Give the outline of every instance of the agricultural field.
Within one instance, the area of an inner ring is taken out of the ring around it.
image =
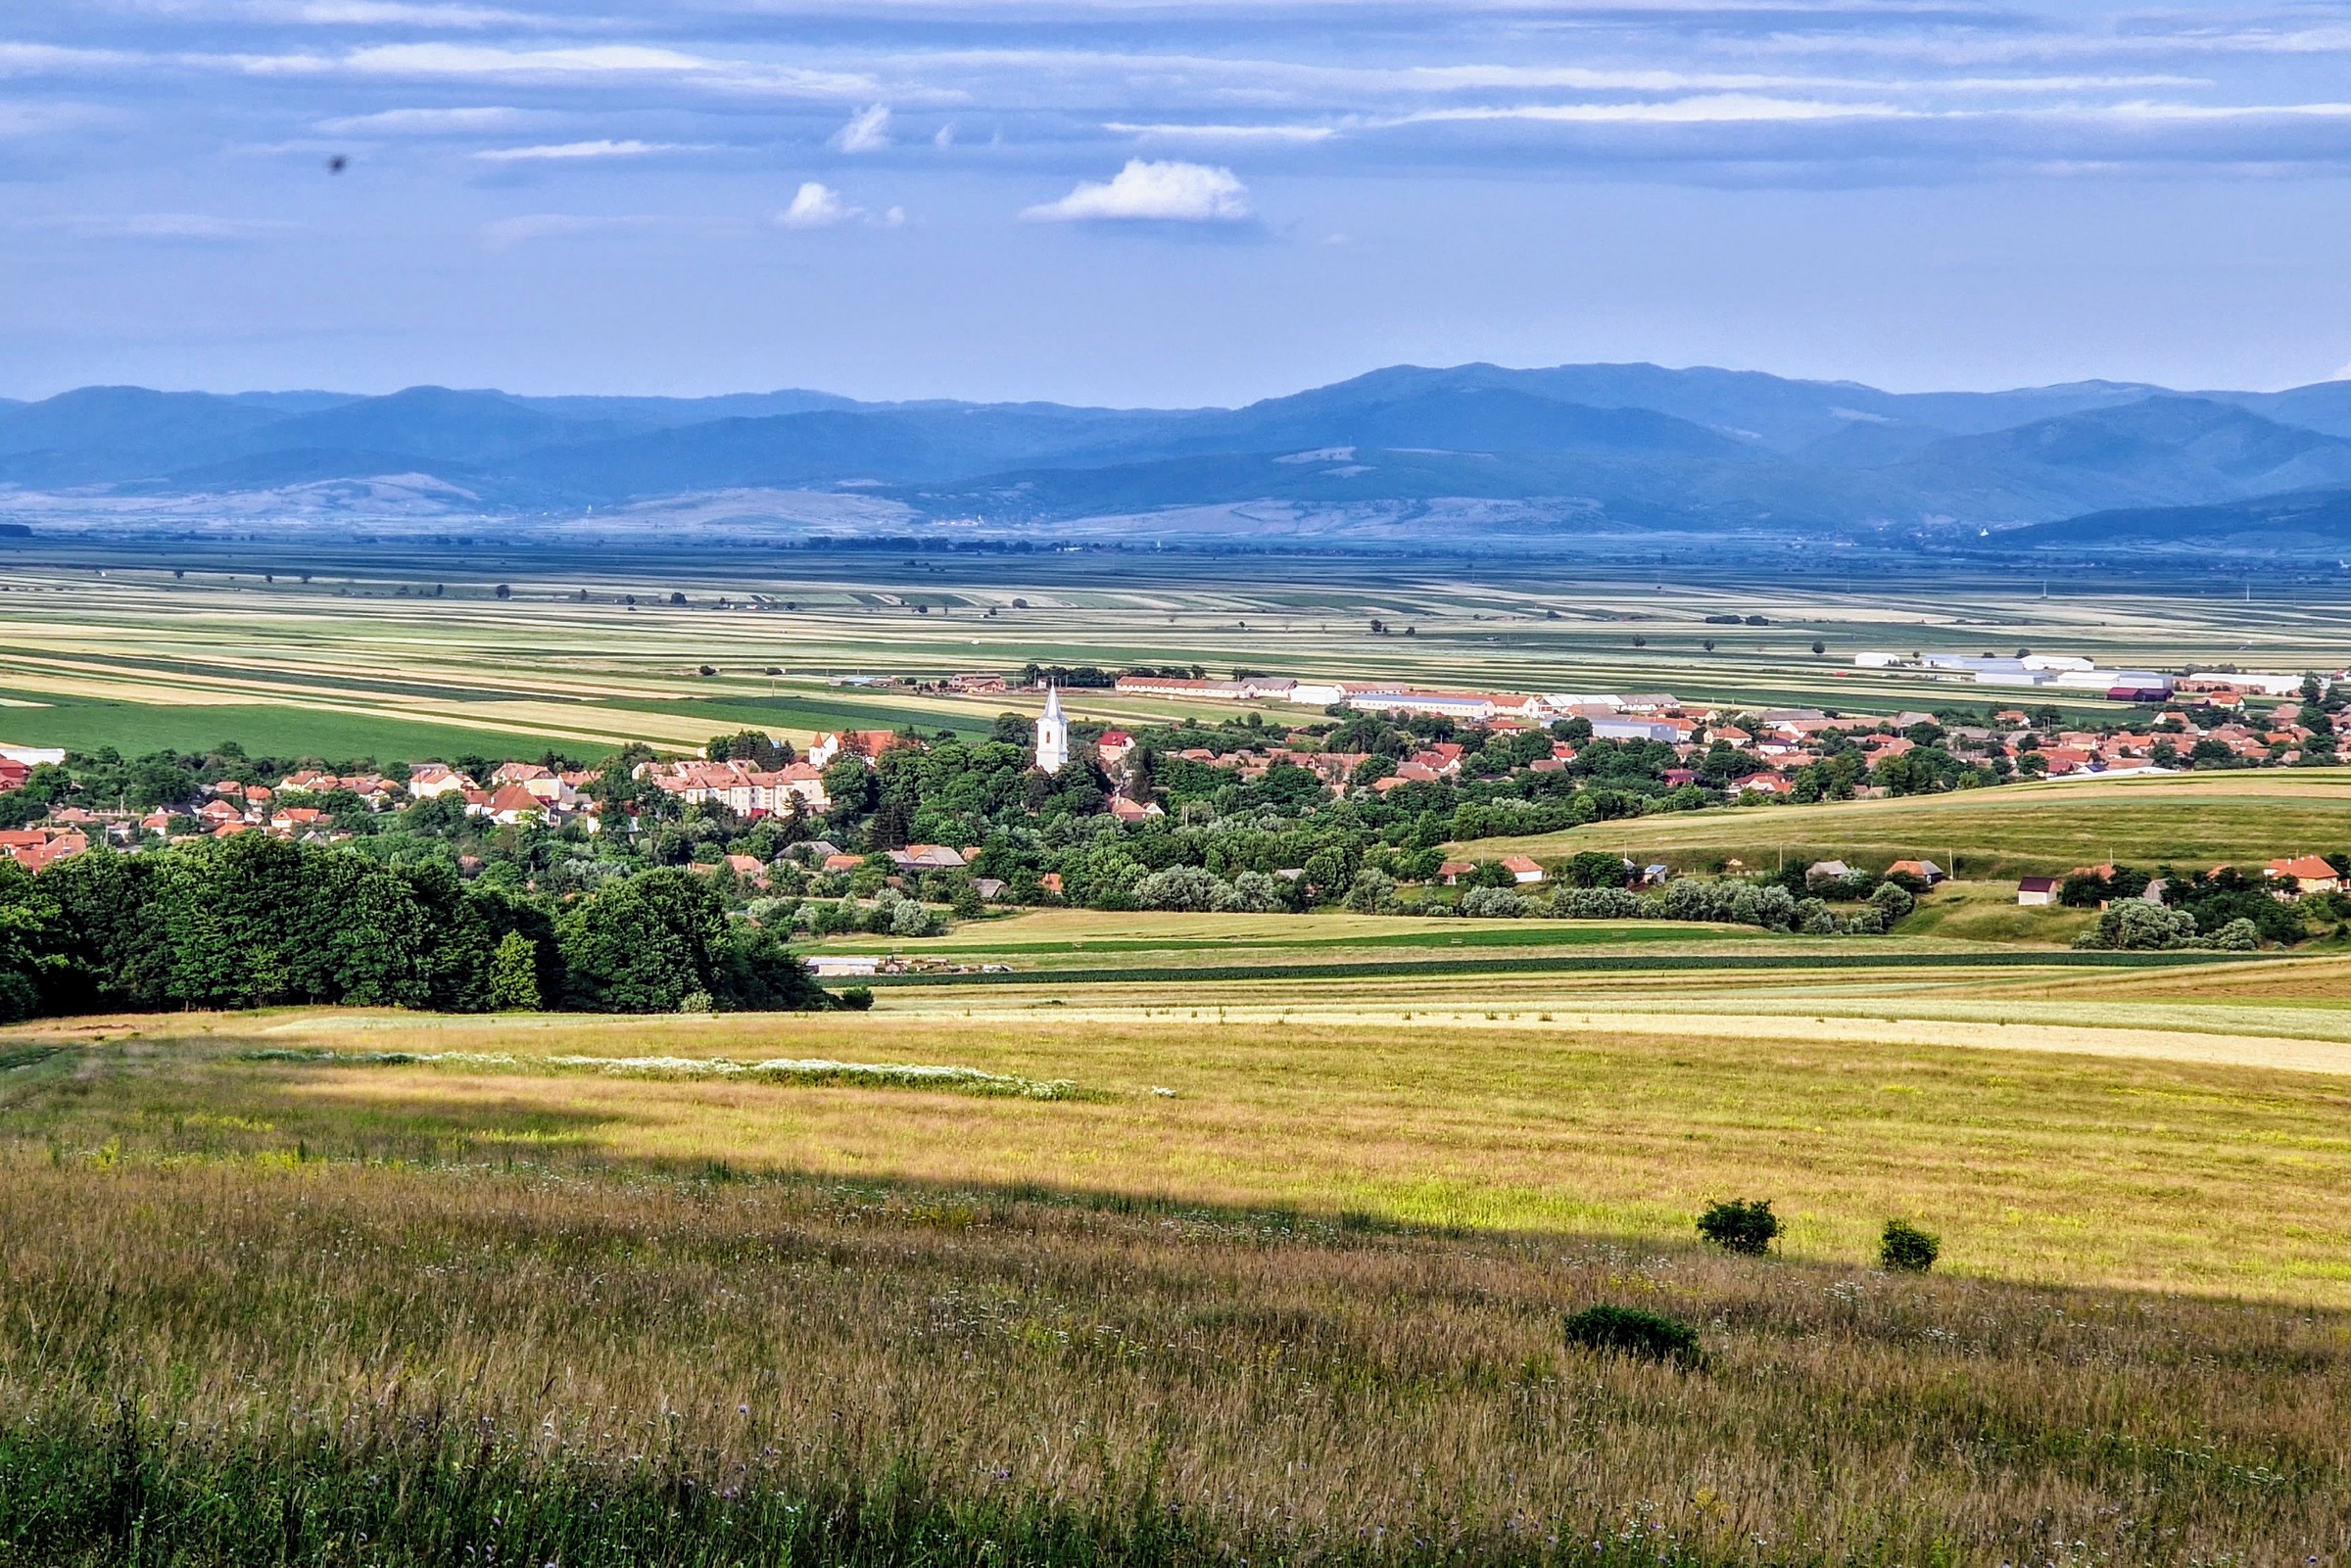
[[[287,546],[280,561],[264,540],[112,546],[101,540],[0,540],[0,742],[136,746],[275,735],[324,750],[364,740],[384,753],[433,744],[415,726],[467,736],[475,747],[595,752],[631,741],[687,750],[719,729],[759,725],[796,741],[840,726],[975,730],[1034,697],[956,697],[833,685],[842,676],[921,676],[1043,664],[1163,664],[1531,690],[1673,690],[1687,699],[1880,712],[2014,700],[1995,690],[1851,666],[1865,648],[1981,652],[2034,644],[2115,661],[2201,661],[2288,669],[2340,665],[2351,603],[2241,601],[2192,583],[2042,598],[2038,582],[1794,571],[1782,582],[1632,581],[1548,573],[1542,566],[1337,556],[1285,559],[1087,552],[1010,557],[761,550],[543,554],[456,545]],[[1186,711],[1171,703],[1087,691],[1075,706],[1079,717],[1137,724]],[[2067,705],[2084,716],[2125,717],[2121,706],[2094,701]],[[1769,624],[1709,625],[1733,612]]]
[[[1007,987],[889,990],[873,1013],[753,1018],[461,1020],[348,1012],[156,1016],[18,1026],[0,1039],[0,1552],[27,1562],[767,1561],[1895,1562],[2327,1560],[2351,1535],[2341,1476],[2349,1416],[2351,961],[2292,959],[2118,971],[1678,976],[1632,992],[1540,974],[1442,1009],[1375,980],[1321,998],[1221,983],[1117,1001]],[[1566,1345],[1562,1315],[1601,1303],[1666,1312],[1698,1327],[1703,1360],[1659,1365]],[[1788,1223],[1778,1257],[1739,1259],[1695,1245],[1691,1215],[1724,1196],[1770,1197]],[[1943,1260],[1923,1279],[1872,1267],[1878,1225],[1894,1215],[1940,1234]],[[970,1069],[956,1081],[845,1070],[719,1071],[772,1059]]]

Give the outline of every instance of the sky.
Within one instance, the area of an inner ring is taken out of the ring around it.
[[[2125,8],[2068,0],[15,0],[0,9],[0,396],[32,398],[90,383],[383,392],[413,384],[678,396],[805,386],[872,399],[961,398],[1175,406],[1248,402],[1398,362],[1718,364],[1914,390],[2108,379],[2267,390],[2351,374],[2351,3]]]

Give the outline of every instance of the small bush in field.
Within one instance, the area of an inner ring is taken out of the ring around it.
[[[870,1010],[874,1004],[874,994],[870,986],[854,985],[845,988],[838,994],[837,1000],[841,1008],[853,1011]]]
[[[1734,1200],[1712,1204],[1698,1217],[1697,1228],[1704,1240],[1729,1252],[1745,1256],[1762,1256],[1768,1253],[1782,1226],[1768,1200]]]
[[[1930,1270],[1939,1258],[1940,1246],[1936,1237],[1900,1219],[1888,1219],[1883,1230],[1879,1258],[1880,1266],[1890,1271],[1923,1273]]]
[[[1570,1315],[1563,1326],[1567,1345],[1605,1353],[1631,1355],[1694,1365],[1703,1357],[1696,1333],[1689,1325],[1666,1316],[1638,1309],[1600,1305]]]

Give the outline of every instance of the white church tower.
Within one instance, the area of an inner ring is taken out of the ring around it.
[[[1068,722],[1059,703],[1057,688],[1049,686],[1046,705],[1035,726],[1035,749],[1036,767],[1049,774],[1057,774],[1071,759]]]

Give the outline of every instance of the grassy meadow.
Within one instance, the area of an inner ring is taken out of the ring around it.
[[[1697,871],[1735,862],[1751,870],[1773,868],[1781,859],[1841,859],[1875,868],[1902,858],[1930,858],[1971,879],[2006,879],[2108,862],[2203,870],[2221,862],[2257,865],[2272,858],[2351,849],[2351,770],[2332,769],[2174,775],[2111,781],[2058,782],[1941,794],[1815,804],[1735,807],[1608,822],[1539,836],[1480,840],[1464,849],[1485,860],[1514,854],[1559,858],[1586,849],[1611,850]]]
[[[1285,1022],[1241,999],[1079,1011],[1038,995],[891,994],[874,1014],[753,1019],[434,1019],[387,1014],[184,1015],[16,1027],[0,1049],[0,1563],[889,1562],[2285,1563],[2351,1544],[2351,1275],[2339,1244],[2351,1217],[2351,1033],[2338,962],[2275,961],[2149,979],[2184,988],[2145,1009],[2076,999],[2090,1025],[2037,1022],[2075,979],[2047,972],[1815,1002],[1684,992],[1431,1018],[1408,997]],[[962,1066],[1075,1085],[1064,1098],[714,1077],[693,1064],[781,1057]],[[1668,1312],[1699,1328],[1705,1362],[1686,1369],[1569,1349],[1561,1315],[1603,1302]],[[1742,1260],[1695,1247],[1689,1218],[1710,1197],[1770,1196],[1791,1224],[1777,1258]],[[1895,1214],[1941,1234],[1943,1263],[1923,1280],[1871,1268],[1877,1226]],[[2311,1058],[2284,1071],[2265,1055],[2298,1016]],[[625,1076],[553,1058],[639,1059]]]

